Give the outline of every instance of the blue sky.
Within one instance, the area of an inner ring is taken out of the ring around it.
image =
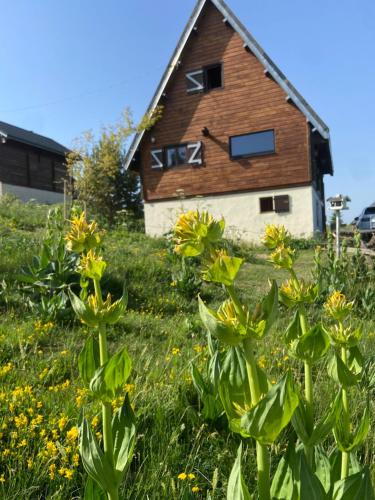
[[[97,131],[101,125],[116,121],[124,107],[130,106],[137,118],[144,112],[194,5],[196,0],[105,0],[32,0],[0,0],[0,120],[8,122],[49,136],[69,146],[82,131],[90,129]],[[375,2],[371,0],[315,0],[311,2],[296,0],[228,0],[228,4],[290,80],[329,126],[331,130],[335,176],[326,178],[326,195],[347,194],[352,198],[351,208],[345,216],[348,221],[366,205],[375,201],[375,164],[372,147],[375,140],[375,67],[374,62],[375,40]]]

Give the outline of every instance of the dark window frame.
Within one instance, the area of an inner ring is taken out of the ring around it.
[[[235,160],[253,157],[270,155],[272,154],[276,154],[276,137],[275,128],[268,129],[254,132],[249,132],[247,133],[229,136],[229,155],[231,160]],[[232,155],[232,139],[240,137],[250,136],[267,132],[273,132],[273,150],[266,151],[239,155]]]

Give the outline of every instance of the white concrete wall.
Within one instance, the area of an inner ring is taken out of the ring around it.
[[[267,224],[283,224],[295,237],[309,237],[313,236],[316,225],[314,217],[314,190],[312,186],[255,192],[238,193],[216,196],[199,197],[180,200],[172,200],[149,203],[145,203],[145,221],[146,233],[153,236],[159,236],[167,232],[171,229],[179,214],[192,209],[207,210],[217,218],[224,217],[226,222],[226,235],[231,238],[244,240],[257,243]],[[286,213],[260,213],[260,206],[259,197],[282,195],[290,195],[290,212]]]
[[[38,202],[44,204],[55,204],[63,202],[63,194],[51,191],[37,189],[28,187],[12,185],[4,183],[0,183],[0,194],[3,195],[7,193],[13,194],[22,201],[26,202],[30,200],[30,199],[34,199]]]

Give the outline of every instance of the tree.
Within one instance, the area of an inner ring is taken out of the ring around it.
[[[157,108],[154,112],[144,117],[138,126],[135,126],[130,112],[127,108],[123,113],[120,121],[113,125],[102,127],[98,138],[91,132],[85,132],[76,141],[72,152],[67,155],[67,164],[69,173],[73,180],[74,190],[78,199],[84,203],[87,211],[92,215],[113,224],[116,213],[122,210],[127,210],[137,217],[142,216],[143,208],[139,181],[137,176],[131,171],[127,171],[123,168],[126,151],[126,147],[129,137],[136,132],[150,129],[161,117],[162,108]]]

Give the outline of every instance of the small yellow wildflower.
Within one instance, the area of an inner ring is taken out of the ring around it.
[[[75,441],[78,437],[78,427],[76,426],[67,431],[66,436],[69,441]]]
[[[61,432],[64,429],[68,421],[68,418],[66,416],[62,416],[59,420],[58,422],[58,426]]]
[[[192,492],[195,493],[197,493],[201,491],[199,487],[197,486],[193,486],[192,488]]]
[[[54,479],[55,478],[56,468],[57,468],[55,463],[54,463],[50,465],[49,464],[48,470],[49,468],[49,475],[50,479]]]
[[[187,479],[187,477],[188,477],[186,473],[182,472],[184,473],[180,473],[178,476],[178,479],[183,481]]]
[[[190,473],[189,472],[188,477],[190,480],[196,479],[194,478],[196,477],[195,474],[191,473]]]

